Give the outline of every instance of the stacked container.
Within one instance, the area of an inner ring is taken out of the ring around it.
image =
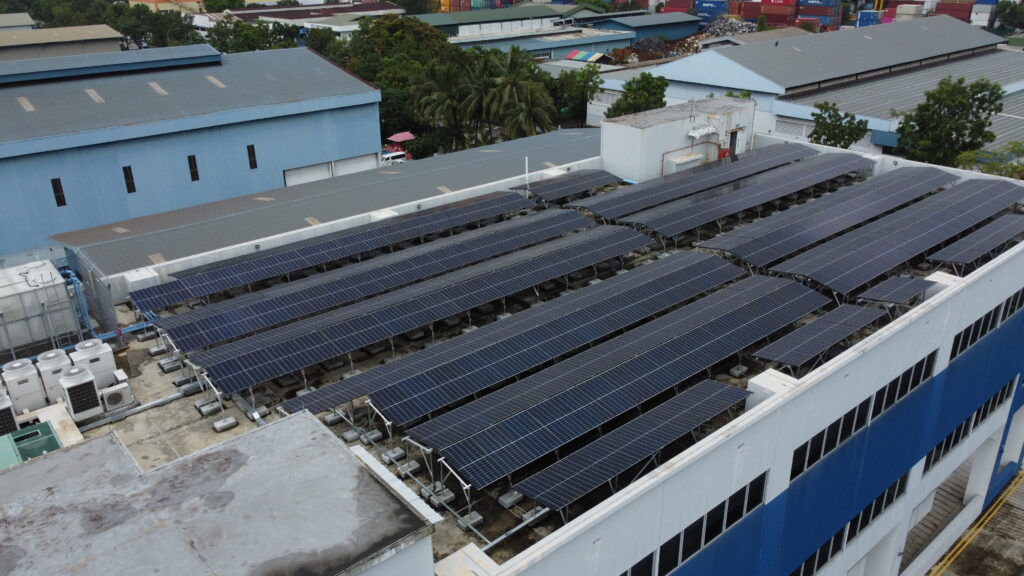
[[[965,2],[939,2],[936,4],[935,11],[936,14],[944,14],[966,22],[970,22],[972,11],[974,4],[973,0]]]
[[[666,0],[662,12],[670,12],[689,13],[694,8],[695,0]]]
[[[719,17],[729,13],[729,4],[728,0],[696,0],[695,4],[697,9],[697,15],[702,26],[708,25]]]
[[[762,2],[751,2],[750,1],[742,3],[740,13],[744,20],[750,22],[757,22],[762,12]]]
[[[861,10],[863,11],[858,12],[857,19],[857,27],[876,25],[881,23],[882,11]]]
[[[768,24],[776,27],[783,26],[792,26],[795,22],[798,5],[797,7],[798,0],[762,0],[761,14],[765,16]]]
[[[842,5],[841,0],[799,0],[798,12],[798,16],[802,19],[812,18],[817,20],[821,29],[828,30],[833,30],[838,29],[841,24],[842,14]]]

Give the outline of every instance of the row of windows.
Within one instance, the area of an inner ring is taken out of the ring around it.
[[[1023,288],[1009,297],[1003,304],[1003,309],[1001,321],[1005,322],[1010,317],[1024,306],[1024,290]]]
[[[997,306],[955,336],[950,355],[950,362],[963,353],[991,331],[998,325],[1000,306]]]
[[[934,351],[927,356],[852,409],[794,450],[791,468],[791,481],[834,450],[901,399],[931,376],[938,351]]]
[[[790,576],[811,576],[819,571],[873,522],[877,518],[906,492],[909,471],[891,485],[813,553],[792,572]]]
[[[62,207],[67,205],[66,198],[60,178],[55,178],[50,180],[54,198],[57,206]],[[132,194],[137,191],[136,185],[131,165],[121,167],[127,193]],[[191,181],[198,181],[200,178],[197,160],[195,155],[188,155],[187,160]],[[255,146],[250,144],[247,148],[248,163],[250,169],[255,169],[258,167]]]
[[[657,560],[654,552],[648,555],[634,565],[621,576],[652,576],[657,561],[657,576],[664,576],[676,568],[764,502],[767,471],[737,491],[702,517],[661,545],[657,551]]]
[[[970,416],[966,419],[952,432],[932,449],[927,456],[925,461],[924,472],[927,472],[966,437],[997,408],[1010,398],[1016,379],[1013,379],[990,398]]]

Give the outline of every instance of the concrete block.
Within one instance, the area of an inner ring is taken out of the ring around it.
[[[398,471],[399,475],[403,477],[410,477],[414,475],[420,468],[420,464],[417,460],[412,460],[398,466]]]
[[[316,390],[312,387],[308,387],[297,391],[296,393],[296,397],[300,397],[308,394]]]
[[[478,327],[473,325],[471,325],[461,330],[461,334],[468,334],[478,329]]]
[[[421,488],[420,493],[421,497],[425,499],[429,499],[432,495],[442,491],[444,488],[443,482],[437,481],[433,482],[433,483]]]
[[[213,425],[213,429],[217,432],[223,432],[231,429],[237,426],[238,424],[237,420],[233,417],[229,417],[216,421]]]
[[[150,357],[154,357],[162,355],[167,353],[168,349],[166,345],[161,344],[148,349],[148,353]]]
[[[483,517],[478,511],[473,511],[468,514],[459,518],[458,525],[462,531],[467,532],[469,531],[469,527],[479,527],[483,522]]]
[[[729,369],[729,373],[732,377],[736,378],[740,378],[747,374],[749,370],[745,365],[739,364]]]
[[[323,423],[328,426],[333,426],[338,424],[344,421],[344,419],[339,412],[331,412],[327,413],[323,418]]]
[[[326,371],[331,371],[339,369],[345,366],[347,360],[343,357],[339,357],[319,364],[322,369]]]
[[[406,458],[406,454],[404,450],[400,447],[396,447],[382,454],[382,459],[385,463],[390,464],[395,464],[400,461]]]
[[[158,332],[151,330],[145,330],[138,333],[136,337],[137,341],[144,342],[154,340],[158,337]]]
[[[260,405],[262,406],[256,407],[256,414],[261,418],[266,418],[270,413],[269,407]],[[249,420],[256,422],[252,412],[246,412],[246,415]]]
[[[531,510],[526,513],[523,517],[523,521],[530,525],[534,524],[542,519],[544,515],[545,508],[541,506],[537,506]]]
[[[364,444],[368,445],[372,443],[379,442],[383,438],[383,434],[378,430],[370,430],[364,434],[360,437],[360,441]]]
[[[177,377],[173,379],[172,384],[177,388],[196,382],[196,377],[191,374],[185,374]]]
[[[451,504],[455,499],[455,493],[450,489],[446,488],[436,493],[430,497],[430,502],[433,507],[440,508],[445,504]]]
[[[175,357],[170,358],[166,358],[158,362],[159,367],[162,372],[166,374],[180,370],[182,368],[182,364],[181,360]]]
[[[359,428],[355,428],[353,429],[349,429],[342,433],[341,438],[346,442],[354,442],[360,439],[363,433],[363,429]]]
[[[202,417],[205,417],[216,414],[220,414],[222,410],[222,407],[219,402],[210,402],[197,407],[199,412]]]
[[[299,379],[295,376],[290,374],[281,377],[274,380],[274,382],[278,387],[285,388],[296,385],[300,383]]]
[[[499,504],[505,509],[509,509],[511,508],[523,500],[523,495],[516,491],[513,490],[501,495],[498,499]]]

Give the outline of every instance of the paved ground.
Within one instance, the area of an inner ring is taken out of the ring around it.
[[[1024,471],[1010,483],[1007,490],[998,498],[975,524],[932,571],[928,576],[1024,576]]]

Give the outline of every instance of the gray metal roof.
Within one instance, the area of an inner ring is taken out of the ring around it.
[[[376,89],[307,49],[297,48],[224,55],[220,65],[153,70],[131,74],[91,77],[0,88],[0,142],[11,142],[113,127],[189,117],[218,112],[375,91]],[[85,90],[94,90],[105,102],[97,103]],[[151,83],[156,83],[167,95],[160,94]],[[33,111],[25,111],[24,102],[30,103]],[[224,87],[219,87],[208,76],[218,80]]]
[[[996,140],[985,148],[989,150],[997,150],[1012,141],[1024,141],[1024,92],[1019,92],[1003,99],[1003,111],[992,118],[992,124],[991,131],[997,135]]]
[[[935,88],[939,81],[948,76],[955,78],[963,77],[969,82],[982,78],[1005,85],[1024,80],[1024,53],[1017,51],[1000,50],[993,52],[926,67],[873,80],[867,80],[837,88],[785,99],[793,103],[812,106],[817,102],[826,101],[836,103],[840,110],[873,118],[890,119],[892,110],[899,112],[910,110],[924,101],[924,92]]]
[[[30,81],[44,79],[65,78],[141,70],[153,68],[165,68],[195,64],[221,62],[221,53],[205,43],[187,46],[69,55],[65,56],[21,59],[0,62],[0,84]]]
[[[715,37],[700,41],[701,46],[712,45],[719,42],[726,41],[730,41],[737,45],[741,45],[779,40],[786,38],[805,36],[812,34],[811,32],[797,27],[786,27],[766,31]]]
[[[455,191],[520,175],[524,173],[524,157],[528,157],[531,170],[543,169],[546,163],[560,165],[600,155],[600,129],[574,129],[559,131],[316,182],[264,192],[63,234],[52,237],[59,243],[76,247],[106,275],[152,265],[151,254],[160,254],[167,261],[310,226],[308,217],[327,222],[439,195],[446,189]],[[130,232],[118,233],[115,229],[126,229]]]
[[[0,47],[6,47],[84,41],[121,39],[122,35],[111,27],[102,24],[96,25],[35,29],[9,30],[0,30]]]
[[[634,16],[619,18],[611,18],[609,21],[618,23],[629,27],[636,28],[694,22],[698,22],[699,18],[690,14],[689,13],[663,13],[640,16]]]
[[[6,537],[0,562],[7,576],[73,573],[80,576],[156,573],[166,576],[277,574],[340,574],[360,565],[371,566],[397,546],[407,546],[423,538],[432,530],[427,520],[364,465],[329,430],[308,414],[295,414],[142,474],[117,436],[111,433],[43,456],[0,473]]]
[[[780,39],[769,46],[764,43],[720,48],[712,51],[785,88],[792,88],[968,50],[993,46],[1002,43],[1005,39],[948,16],[943,15],[861,28],[846,29],[834,32]],[[714,78],[671,77],[672,64],[664,66],[664,73],[670,80],[714,85]],[[699,54],[678,62],[705,56]]]
[[[24,12],[18,12],[16,13],[10,13],[0,14],[0,28],[11,27],[34,26],[35,22],[29,14]]]

